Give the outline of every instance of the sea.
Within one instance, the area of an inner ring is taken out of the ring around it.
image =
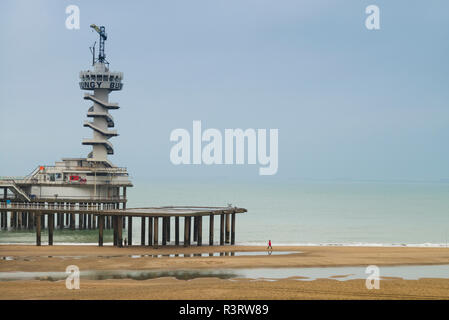
[[[270,239],[274,247],[284,245],[316,246],[394,246],[447,247],[449,240],[449,182],[399,182],[285,181],[272,183],[234,182],[226,180],[224,182],[208,181],[195,182],[187,181],[149,181],[134,182],[134,187],[128,189],[128,208],[171,205],[214,206],[234,206],[246,208],[248,212],[236,215],[236,243],[242,245],[254,245],[265,246]],[[56,230],[54,236],[55,243],[68,244],[97,244],[98,232],[94,230]],[[0,243],[35,244],[35,233],[25,230],[15,231],[0,231]],[[140,244],[140,218],[133,218],[133,243]],[[204,230],[203,239],[208,239],[208,216],[203,222]],[[108,244],[112,243],[112,232],[108,230],[104,241]],[[215,222],[215,235],[218,241],[218,218]],[[42,239],[45,244],[46,236],[45,230]],[[181,239],[184,230],[180,227]],[[171,221],[173,229],[175,221]]]

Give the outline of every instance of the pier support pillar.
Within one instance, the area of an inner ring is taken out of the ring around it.
[[[60,214],[56,212],[55,211],[56,223],[56,228],[58,228],[60,224],[60,219],[61,221]],[[58,204],[56,202],[54,205],[55,208],[58,208]]]
[[[81,214],[78,214],[78,229],[81,230],[83,229],[83,218]]]
[[[75,230],[75,214],[71,213],[70,216],[70,228],[71,230]],[[69,204],[69,208],[70,210],[74,208],[74,204]]]
[[[212,214],[210,214],[209,225],[209,245],[211,246],[213,245],[214,235],[214,215]]]
[[[235,243],[235,213],[232,213],[231,220],[231,245],[234,245]]]
[[[92,214],[88,214],[87,216],[88,220],[87,225],[88,225],[88,229],[91,230],[92,228]],[[90,204],[86,204],[88,205],[87,209],[90,210],[88,209],[92,209],[92,208]]]
[[[179,245],[179,218],[177,215],[175,218],[175,245]]]
[[[166,239],[169,244],[171,240],[171,228],[170,224],[171,222],[171,218],[169,217],[165,218],[167,219],[167,239]]]
[[[20,231],[22,224],[22,212],[18,212],[16,213],[17,215],[17,229],[19,229]]]
[[[98,245],[101,246],[103,246],[103,234],[104,224],[105,216],[101,215],[98,216],[99,239]]]
[[[141,217],[141,246],[145,246],[145,217]]]
[[[97,216],[94,214],[92,214],[92,227],[93,229],[97,229],[98,226],[96,225],[98,224],[97,220]],[[98,209],[98,207],[96,203],[93,203],[92,208],[95,211],[99,210]]]
[[[184,247],[190,246],[190,237],[191,229],[190,225],[191,217],[187,217],[187,215],[184,219]]]
[[[118,247],[123,247],[123,235],[122,237],[123,231],[123,216],[117,216],[117,222],[116,220],[117,226],[117,242]]]
[[[10,226],[13,230],[15,227],[15,214],[14,212],[10,212]]]
[[[230,243],[230,214],[226,214],[226,226],[225,241],[226,243]]]
[[[132,216],[128,216],[128,246],[132,246]]]
[[[193,230],[194,228],[193,237],[193,241],[197,241],[198,239],[198,217],[194,217],[194,221],[193,225],[194,223]]]
[[[37,246],[41,246],[41,218],[40,214],[36,214],[36,244]]]
[[[162,217],[162,246],[165,246],[167,241],[167,221],[166,217]]]
[[[113,237],[113,246],[117,246],[117,229],[116,218],[114,215],[112,218]]]
[[[52,246],[53,244],[53,240],[54,222],[54,214],[48,214],[48,245]]]
[[[153,218],[151,217],[147,218],[149,219],[148,226],[149,224],[148,231],[149,231],[148,234],[148,246],[152,246],[153,244]]]
[[[29,228],[30,230],[34,229],[35,225],[35,213],[30,212],[29,215]]]
[[[58,227],[60,229],[64,229],[64,213],[60,213],[58,214],[59,218],[59,222]],[[60,209],[64,209],[64,205],[63,203],[59,203],[58,206]]]
[[[197,246],[202,246],[202,216],[198,216],[197,219]]]
[[[224,227],[225,221],[225,214],[221,214],[220,217],[220,244],[221,246],[224,245],[224,241],[225,225]]]
[[[154,236],[153,247],[157,248],[158,246],[158,230],[159,230],[158,226],[159,222],[159,217],[154,217]]]

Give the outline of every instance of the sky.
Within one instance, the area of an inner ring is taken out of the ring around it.
[[[141,180],[168,179],[252,181],[267,183],[297,179],[328,180],[385,180],[436,181],[449,178],[449,1],[328,0],[280,1],[257,0],[121,1],[33,1],[1,0],[0,8],[0,176],[24,176],[40,165],[51,164],[64,157],[86,157],[91,146],[81,146],[81,140],[92,136],[91,130],[82,126],[91,103],[82,99],[83,94],[78,85],[78,73],[91,67],[90,45],[99,39],[88,26],[93,23],[106,26],[106,56],[112,71],[124,72],[124,89],[110,94],[110,101],[119,103],[121,109],[111,111],[119,136],[111,139],[116,153],[109,158],[115,165],[127,167],[132,177]],[[259,165],[172,165],[169,156],[173,143],[169,139],[172,130],[183,127],[191,132],[193,120],[201,120],[204,128],[279,129],[279,169],[275,176],[259,176]],[[69,30],[65,27],[66,7],[73,4],[80,7],[80,30]],[[380,30],[367,30],[365,8],[373,4],[380,7]]]

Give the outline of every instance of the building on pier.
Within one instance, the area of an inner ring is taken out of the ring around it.
[[[109,139],[118,135],[117,130],[111,130],[115,125],[114,118],[108,111],[120,109],[118,104],[109,102],[109,94],[114,91],[120,91],[123,87],[123,72],[110,72],[104,49],[105,41],[107,37],[104,26],[90,25],[100,36],[98,57],[95,54],[95,45],[92,49],[92,70],[81,71],[79,75],[79,85],[81,90],[87,91],[84,96],[85,100],[91,102],[86,115],[92,121],[85,121],[84,126],[92,130],[92,137],[83,140],[81,144],[92,146],[92,151],[84,158],[64,158],[53,165],[40,165],[26,177],[0,177],[0,192],[3,187],[3,190],[0,194],[0,199],[14,202],[71,204],[75,206],[106,204],[110,207],[117,208],[126,208],[126,188],[133,186],[126,168],[116,166],[108,159],[108,155],[114,154],[114,148]],[[10,226],[15,228],[21,221],[20,217],[15,217]]]
[[[174,240],[174,245],[180,245],[181,231],[184,236],[183,246],[190,246],[192,239],[199,246],[202,246],[203,218],[209,219],[209,245],[214,245],[214,217],[219,218],[219,244],[235,244],[235,216],[247,209],[234,207],[162,207],[126,208],[126,189],[133,186],[126,168],[115,166],[107,157],[115,153],[110,138],[118,135],[117,131],[109,129],[115,127],[114,119],[108,111],[120,109],[118,104],[109,102],[109,94],[114,91],[120,91],[123,87],[123,74],[119,72],[111,72],[104,51],[104,46],[107,36],[104,27],[91,26],[100,36],[98,57],[95,53],[95,45],[92,49],[92,62],[93,70],[80,71],[80,89],[88,91],[83,97],[92,103],[86,115],[92,120],[84,122],[84,126],[92,130],[92,136],[83,140],[81,144],[92,146],[92,151],[84,158],[64,158],[51,166],[40,165],[26,177],[0,177],[0,201],[0,229],[34,229],[36,233],[36,245],[41,246],[41,229],[48,227],[48,244],[53,246],[53,232],[55,228],[86,229],[99,229],[98,245],[103,246],[103,229],[113,229],[113,245],[123,247],[124,239],[122,232],[126,224],[128,245],[133,243],[133,218],[140,218],[140,245],[156,247],[160,244],[164,246]],[[159,231],[162,237],[159,242]],[[184,229],[180,226],[184,221]]]

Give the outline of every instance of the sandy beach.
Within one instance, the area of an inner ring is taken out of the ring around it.
[[[0,261],[0,272],[17,271],[63,271],[67,265],[75,264],[82,270],[140,270],[163,269],[170,270],[192,268],[196,269],[213,268],[268,268],[296,267],[368,266],[372,264],[380,266],[403,265],[449,264],[449,248],[381,247],[333,247],[329,246],[315,247],[301,247],[291,246],[275,247],[273,251],[298,251],[297,254],[278,255],[205,257],[193,257],[146,259],[131,259],[132,255],[193,254],[198,253],[244,251],[266,251],[264,247],[256,246],[206,246],[198,247],[192,246],[187,248],[181,247],[167,247],[156,249],[149,247],[134,246],[125,248],[89,246],[64,246],[0,245],[0,256],[14,258],[10,261]]]
[[[265,255],[196,257],[131,258],[136,255],[188,254],[239,251],[266,251],[263,247],[236,246],[214,247],[168,247],[156,249],[138,246],[126,248],[87,246],[46,246],[0,245],[0,257],[8,257],[8,260],[0,260],[0,272],[64,272],[68,265],[76,265],[82,270],[158,270],[260,268],[363,266],[374,264],[380,266],[449,264],[449,250],[445,248],[375,247],[274,247],[278,251],[298,251],[298,253],[282,255]],[[366,290],[365,280],[355,280],[319,279],[311,281],[300,281],[296,278],[289,278],[272,281],[241,279],[200,278],[189,280],[178,280],[172,277],[164,277],[155,279],[141,280],[124,279],[92,280],[81,280],[81,290],[67,290],[64,281],[47,281],[33,280],[3,281],[0,285],[0,299],[449,299],[449,279],[431,279],[405,280],[397,278],[381,281],[381,290]]]

